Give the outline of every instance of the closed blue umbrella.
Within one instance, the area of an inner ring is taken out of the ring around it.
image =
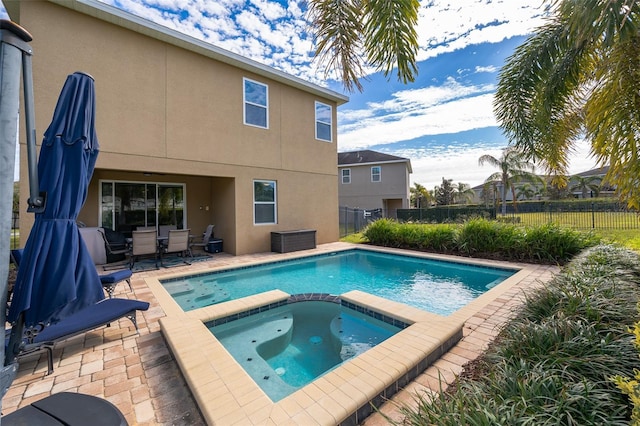
[[[95,129],[95,93],[93,77],[77,72],[68,76],[57,103],[51,124],[45,132],[38,163],[39,188],[41,193],[46,193],[46,203],[43,212],[36,212],[34,225],[27,241],[18,273],[7,319],[13,323],[24,313],[24,326],[29,327],[41,324],[48,325],[104,298],[104,294],[95,266],[80,234],[75,220],[86,199],[88,186],[92,176],[99,150]]]

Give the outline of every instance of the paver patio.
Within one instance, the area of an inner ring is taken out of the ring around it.
[[[205,424],[174,358],[170,352],[160,330],[159,319],[165,316],[144,278],[184,272],[197,273],[215,266],[231,266],[284,257],[277,253],[265,253],[234,257],[220,252],[209,260],[185,266],[135,273],[132,279],[133,293],[122,283],[116,289],[115,297],[140,299],[151,303],[149,310],[138,314],[139,336],[127,319],[57,344],[54,350],[54,373],[47,376],[46,357],[37,355],[21,358],[18,374],[2,401],[2,413],[6,414],[56,392],[64,391],[79,392],[99,396],[112,402],[122,411],[130,425],[201,425]],[[437,391],[440,387],[438,376],[450,381],[462,371],[463,365],[480,354],[522,301],[523,292],[550,279],[560,269],[556,267],[540,265],[525,279],[467,320],[463,332],[464,337],[459,343],[379,410],[395,420],[401,418],[396,403],[411,403],[416,392]],[[330,251],[344,247],[344,243],[330,243],[305,252],[310,254]],[[367,418],[363,424],[369,426],[389,424],[381,414],[377,413]]]

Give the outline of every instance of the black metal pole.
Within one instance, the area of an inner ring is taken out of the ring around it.
[[[13,182],[14,178],[16,146],[18,139],[18,135],[20,78],[25,56],[30,58],[32,50],[28,44],[32,39],[31,35],[19,25],[7,20],[0,20],[0,194],[7,194],[0,204],[0,321],[3,325],[6,321],[7,292],[8,288],[9,248],[12,217]],[[0,398],[5,395],[15,376],[17,368],[14,356],[6,356],[4,343],[0,347],[0,358],[2,362],[0,373]],[[33,119],[33,110],[26,113]],[[16,330],[21,334],[22,330]],[[31,102],[30,108],[34,107]]]

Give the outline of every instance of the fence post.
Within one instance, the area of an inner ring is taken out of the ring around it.
[[[592,222],[592,229],[595,229],[595,214],[594,207],[594,203],[592,200],[591,204]]]

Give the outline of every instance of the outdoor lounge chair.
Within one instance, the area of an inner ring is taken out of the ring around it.
[[[121,282],[126,281],[128,285],[130,290],[132,291],[131,281],[132,271],[129,269],[123,269],[108,274],[100,275],[100,280],[103,287],[108,293],[109,298],[113,298],[113,294],[116,286]]]
[[[47,350],[48,374],[53,373],[53,347],[55,343],[92,330],[102,326],[109,326],[113,322],[125,317],[132,321],[137,333],[138,329],[136,317],[136,311],[146,311],[149,307],[149,303],[137,300],[114,298],[110,298],[101,301],[91,306],[85,308],[71,315],[52,325],[46,327],[37,333],[25,333],[25,340],[18,357]]]
[[[99,277],[102,285],[111,299],[116,286],[122,281],[126,281],[131,291],[132,291],[131,280],[132,273],[130,269],[123,269],[108,274],[100,275]],[[15,249],[10,252],[11,261],[19,268],[21,258],[22,258],[23,249]]]

